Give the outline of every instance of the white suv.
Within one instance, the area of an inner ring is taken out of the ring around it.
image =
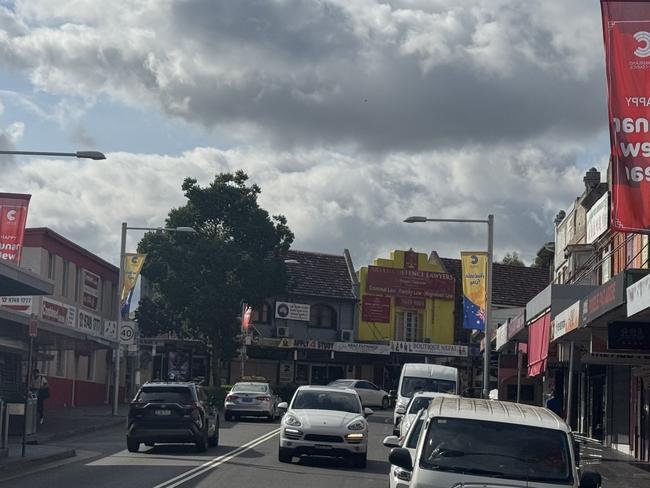
[[[355,467],[365,468],[367,459],[368,425],[365,417],[373,413],[369,408],[363,409],[359,397],[354,390],[338,388],[314,386],[304,386],[297,389],[289,407],[286,403],[280,403],[279,408],[287,411],[282,420],[278,456],[279,462],[290,463],[294,456],[307,455],[329,456],[351,458]]]
[[[389,459],[391,464],[412,473],[409,488],[448,488],[452,486],[525,486],[531,488],[597,488],[601,485],[600,474],[587,472],[579,473],[570,429],[565,422],[547,409],[520,404],[488,400],[461,398],[437,398],[431,401],[414,456],[408,449],[400,447],[392,450]]]

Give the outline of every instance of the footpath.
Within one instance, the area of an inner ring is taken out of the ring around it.
[[[610,448],[603,447],[601,443],[595,440],[580,436],[576,436],[581,444],[581,466],[583,471],[594,471],[601,474],[603,488],[650,488],[650,463],[638,461],[632,457]]]
[[[0,478],[24,470],[29,470],[42,465],[75,456],[77,452],[73,448],[56,446],[57,442],[73,437],[120,425],[124,425],[126,421],[126,408],[122,406],[118,416],[112,416],[111,406],[105,405],[88,407],[75,407],[46,411],[44,423],[38,426],[37,433],[28,437],[25,453],[25,457],[22,457],[22,438],[18,436],[9,436],[8,456],[0,458]]]

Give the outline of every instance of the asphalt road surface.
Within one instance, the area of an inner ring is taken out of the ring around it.
[[[284,464],[277,461],[279,422],[269,423],[252,419],[235,422],[222,421],[219,446],[198,455],[191,445],[162,445],[151,448],[142,445],[139,453],[130,453],[126,450],[124,428],[116,428],[78,437],[58,444],[73,447],[78,451],[75,458],[46,466],[12,479],[0,480],[2,488],[82,488],[125,487],[167,488],[212,487],[218,486],[248,488],[286,488],[307,486],[311,488],[384,487],[388,484],[388,449],[381,444],[384,437],[391,434],[392,412],[377,412],[369,418],[370,426],[368,464],[365,470],[354,469],[343,459],[317,458],[304,458],[291,464]]]

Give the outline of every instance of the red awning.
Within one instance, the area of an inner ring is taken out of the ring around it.
[[[536,376],[544,372],[546,369],[548,355],[550,334],[550,311],[533,322],[529,327],[528,350],[528,377]]]

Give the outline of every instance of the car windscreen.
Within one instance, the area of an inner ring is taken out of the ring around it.
[[[411,401],[409,405],[408,413],[413,414],[417,413],[419,410],[428,408],[429,405],[432,399],[431,397],[426,397],[420,396],[418,397],[414,397]]]
[[[263,384],[235,384],[232,389],[233,392],[247,392],[260,393],[264,393],[268,391],[268,386]]]
[[[404,377],[402,381],[401,395],[405,397],[411,397],[415,392],[420,391],[444,393],[448,393],[452,394],[456,393],[456,381],[419,377]]]
[[[415,420],[414,426],[410,430],[408,436],[407,442],[405,447],[411,449],[416,449],[417,445],[420,435],[424,421],[424,420],[421,416]]]
[[[295,396],[292,403],[291,408],[295,410],[306,409],[328,410],[355,413],[361,413],[361,407],[358,399],[356,395],[348,393],[325,391],[298,391]]]
[[[136,402],[144,403],[159,402],[163,402],[183,404],[189,404],[193,402],[193,397],[190,388],[184,387],[148,387],[144,386],[140,391],[136,398]]]
[[[419,466],[426,469],[508,479],[552,483],[570,483],[572,479],[570,455],[566,434],[557,430],[508,423],[452,418],[433,418],[429,424]]]

